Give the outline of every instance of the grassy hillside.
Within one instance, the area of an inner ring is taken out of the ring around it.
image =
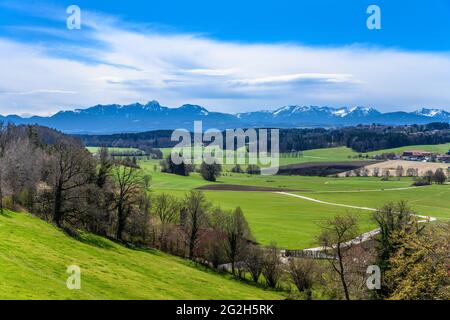
[[[412,150],[419,150],[431,152],[436,153],[447,153],[450,149],[450,143],[446,143],[448,144],[430,145],[418,145],[406,146],[397,148],[387,149],[375,151],[368,153],[370,156],[385,153],[394,153],[399,154],[405,151]]]
[[[212,272],[197,268],[188,262],[156,251],[140,251],[128,249],[102,238],[86,234],[83,242],[70,238],[51,225],[27,214],[9,213],[0,216],[0,299],[279,299],[283,297],[277,293],[264,290]],[[71,265],[78,265],[81,269],[81,290],[70,291],[66,287],[66,268]]]

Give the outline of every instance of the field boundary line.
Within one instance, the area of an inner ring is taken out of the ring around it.
[[[429,186],[414,186],[412,187],[402,187],[396,188],[376,189],[371,189],[363,190],[365,189],[359,190],[344,190],[338,191],[340,190],[322,191],[314,191],[310,193],[355,193],[374,192],[394,191],[400,191],[411,190],[428,187]]]
[[[286,192],[277,192],[275,193],[293,197],[300,198],[304,200],[310,201],[322,204],[330,205],[334,206],[345,207],[355,209],[365,210],[372,211],[376,211],[379,209],[367,207],[363,207],[351,205],[342,204],[324,201],[308,197],[290,193]],[[438,219],[437,218],[429,216],[419,215],[413,215],[420,218],[425,219],[418,222],[430,222],[435,221]]]
[[[304,196],[294,194],[286,192],[275,192],[279,194],[299,198],[304,200],[332,206],[345,207],[349,208],[356,209],[371,211],[378,211],[378,209],[366,207],[362,207],[329,202],[324,201]],[[359,244],[370,240],[376,235],[380,233],[380,229],[376,229],[364,233],[360,235],[354,239],[349,241],[346,245],[355,244]],[[417,221],[420,223],[432,222],[437,220],[437,218],[429,216],[417,215],[413,215],[424,220]],[[308,251],[315,252],[322,251],[325,249],[322,247],[317,247],[313,248],[304,249],[301,251]]]

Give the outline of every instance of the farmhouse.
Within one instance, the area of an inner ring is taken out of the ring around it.
[[[402,157],[404,160],[415,161],[420,161],[429,160],[429,159],[432,155],[432,153],[431,152],[416,150],[412,150],[410,151],[404,151],[402,155]]]
[[[444,154],[446,155],[442,155],[438,156],[437,160],[440,162],[445,163],[450,163],[450,155],[448,154]]]

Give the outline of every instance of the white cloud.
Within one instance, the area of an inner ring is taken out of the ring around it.
[[[176,106],[186,103],[200,104],[212,110],[235,112],[272,108],[290,104],[306,104],[338,106],[363,105],[375,107],[385,111],[406,108],[413,109],[424,106],[450,108],[450,53],[407,52],[399,50],[353,46],[334,48],[307,47],[295,44],[248,44],[220,41],[196,35],[159,33],[151,30],[128,29],[121,27],[118,20],[82,12],[90,30],[73,31],[74,37],[83,41],[67,43],[70,33],[64,32],[64,45],[49,42],[44,45],[0,39],[0,114],[21,113],[48,114],[63,109],[71,109],[99,104],[143,102],[155,99],[168,106]],[[46,29],[46,33],[59,34]]]
[[[248,79],[234,80],[229,82],[239,85],[260,85],[271,84],[288,83],[299,82],[306,81],[328,83],[347,83],[355,82],[352,75],[344,74],[332,74],[310,73],[303,73],[299,74],[295,74],[266,77]]]
[[[214,76],[227,76],[237,72],[237,70],[235,69],[192,69],[188,70],[182,70],[180,71],[189,74],[197,75]]]
[[[76,92],[74,91],[70,91],[54,89],[37,89],[39,90],[34,90],[22,92],[0,92],[0,95],[27,95],[46,94],[76,94]]]

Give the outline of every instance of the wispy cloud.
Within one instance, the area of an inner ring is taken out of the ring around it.
[[[37,90],[26,91],[8,92],[4,92],[0,91],[0,95],[28,95],[47,94],[75,94],[78,92],[72,91],[63,90],[53,89],[39,89]]]
[[[237,69],[191,69],[189,70],[181,70],[182,73],[190,74],[195,75],[214,76],[229,76],[237,72]]]
[[[353,75],[345,74],[333,74],[311,73],[303,73],[299,74],[294,74],[266,77],[247,79],[233,80],[230,82],[239,85],[263,85],[285,83],[310,82],[325,83],[356,83],[357,81],[353,79]]]
[[[343,106],[364,105],[390,110],[407,107],[412,109],[423,106],[450,108],[450,54],[442,53],[412,52],[391,49],[354,46],[334,48],[309,47],[290,43],[266,44],[248,44],[220,41],[200,35],[162,32],[148,27],[124,23],[117,18],[82,10],[83,29],[72,31],[37,27],[33,30],[42,36],[39,42],[0,38],[0,114],[16,112],[41,114],[104,103],[119,103],[144,102],[155,99],[166,105],[175,106],[185,103],[197,103],[214,110],[237,112],[281,106],[287,104],[306,104]],[[52,16],[65,10],[48,10]]]

